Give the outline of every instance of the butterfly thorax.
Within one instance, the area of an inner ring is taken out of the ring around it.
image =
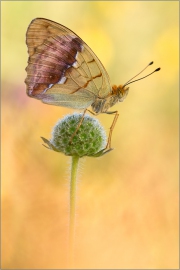
[[[129,87],[125,87],[121,85],[119,86],[114,85],[113,87],[112,85],[112,91],[107,97],[103,98],[99,98],[98,96],[91,106],[93,111],[98,114],[100,113],[104,113],[108,111],[108,109],[115,105],[118,102],[122,102],[126,97],[128,93]]]

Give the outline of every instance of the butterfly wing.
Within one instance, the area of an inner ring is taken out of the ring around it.
[[[36,18],[31,22],[28,28],[26,36],[26,41],[28,48],[29,57],[28,61],[28,65],[26,69],[27,75],[25,82],[27,86],[27,94],[31,97],[39,99],[46,103],[59,106],[63,106],[78,109],[84,109],[91,105],[97,97],[104,98],[111,92],[111,88],[108,74],[100,61],[97,57],[83,40],[70,30],[64,26],[49,20],[40,18]]]
[[[28,28],[26,36],[26,40],[29,56],[27,69],[27,77],[25,81],[27,87],[27,94],[31,97],[39,99],[46,103],[59,106],[63,106],[78,109],[84,109],[91,105],[97,97],[104,98],[111,92],[111,88],[108,74],[100,61],[97,57],[83,40],[70,30],[64,26],[49,20],[40,18],[36,18],[31,22]]]

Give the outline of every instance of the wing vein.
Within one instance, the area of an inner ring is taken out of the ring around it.
[[[86,65],[88,67],[88,69],[91,75],[91,77],[93,79],[92,72],[90,71],[90,69],[86,60],[85,59],[82,54],[82,55],[83,58],[85,63],[86,63]],[[97,85],[95,84],[94,80],[92,80],[97,90],[99,90],[99,88],[97,87]],[[102,84],[101,84],[101,87],[102,87]],[[95,58],[93,57],[93,59]],[[99,65],[98,68],[99,68]],[[86,71],[84,70],[84,71]],[[98,64],[97,64],[98,65]],[[83,68],[83,67],[82,68]],[[101,71],[100,72],[101,72]],[[86,72],[85,72],[86,73]]]

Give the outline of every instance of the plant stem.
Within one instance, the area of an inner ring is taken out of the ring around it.
[[[75,220],[76,202],[76,183],[78,166],[79,158],[78,156],[72,156],[71,174],[70,189],[70,211],[69,230],[69,264],[70,268],[73,268],[74,260],[74,250],[75,232]]]

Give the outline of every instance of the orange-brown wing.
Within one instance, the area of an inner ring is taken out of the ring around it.
[[[27,86],[27,94],[31,97],[39,99],[46,103],[54,105],[69,107],[78,109],[82,109],[86,108],[92,104],[97,96],[102,97],[106,97],[111,91],[111,89],[108,75],[100,61],[97,57],[83,40],[70,30],[62,25],[46,19],[38,18],[31,22],[28,28],[26,36],[26,44],[27,42],[29,56],[28,65],[26,69],[27,75],[25,82]]]

